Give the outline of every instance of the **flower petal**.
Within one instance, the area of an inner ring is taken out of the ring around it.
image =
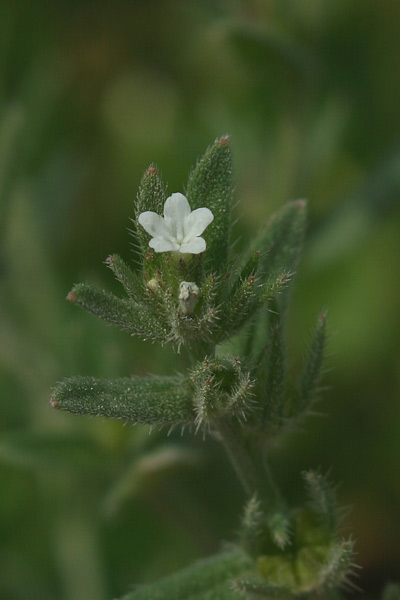
[[[169,241],[162,237],[155,237],[150,240],[149,245],[152,248],[157,252],[161,252],[174,251],[179,250],[180,247],[178,243]]]
[[[179,253],[185,253],[198,254],[205,251],[206,247],[206,241],[201,237],[196,237],[191,239],[188,243],[182,244],[179,249]]]
[[[186,198],[183,194],[179,193],[174,193],[169,197],[168,197],[164,205],[164,217],[173,221],[180,222],[184,220],[191,212],[190,206]]]
[[[190,213],[186,218],[185,223],[185,236],[184,243],[187,239],[188,242],[192,237],[200,236],[209,224],[213,221],[214,217],[213,213],[208,208],[202,207],[204,208],[199,208]]]
[[[154,237],[162,237],[165,233],[165,223],[163,217],[151,211],[147,211],[140,214],[138,218],[139,224],[144,228],[146,232]]]

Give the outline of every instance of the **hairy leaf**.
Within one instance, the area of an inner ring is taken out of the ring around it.
[[[144,174],[141,181],[134,208],[134,217],[133,221],[135,226],[135,234],[138,240],[141,249],[144,255],[149,251],[149,242],[150,238],[148,234],[138,222],[138,217],[142,212],[151,211],[161,215],[163,214],[163,209],[166,198],[166,190],[155,164],[151,164]]]
[[[144,289],[145,291],[143,275],[142,277],[135,272],[124,262],[122,258],[115,254],[109,256],[105,261],[107,265],[113,272],[118,281],[122,284],[128,296],[135,301],[138,302],[142,301],[144,297]]]
[[[122,600],[191,600],[195,598],[203,599],[202,594],[206,594],[218,587],[232,579],[241,575],[251,566],[251,561],[243,551],[238,549],[228,551],[201,561],[157,583],[142,587],[124,596]],[[210,600],[218,598],[214,596],[209,596]],[[223,600],[230,597],[223,595]]]
[[[207,207],[213,212],[214,219],[204,234],[207,244],[207,249],[204,255],[204,260],[207,270],[217,273],[224,272],[228,261],[231,214],[232,191],[231,154],[229,138],[225,136],[216,140],[213,145],[209,147],[189,176],[187,187],[187,197],[192,209]]]
[[[52,406],[75,414],[99,416],[130,421],[143,424],[175,425],[193,422],[195,414],[191,401],[190,389],[182,377],[137,377],[108,380],[91,377],[72,377],[62,381],[55,387],[51,401]]]
[[[66,298],[67,299],[107,322],[116,326],[133,334],[146,338],[165,340],[167,336],[167,333],[162,326],[149,310],[143,305],[129,300],[121,299],[110,292],[103,290],[98,290],[86,284],[76,284]]]
[[[318,386],[322,375],[322,371],[326,341],[326,314],[322,311],[318,316],[317,320],[307,362],[300,382],[299,399],[299,411],[304,412],[310,407],[318,391]]]
[[[327,477],[316,471],[309,470],[302,473],[303,477],[305,481],[310,501],[310,508],[323,518],[323,522],[327,525],[332,533],[336,531],[339,521],[340,515],[340,511],[336,503],[336,491],[330,483]]]

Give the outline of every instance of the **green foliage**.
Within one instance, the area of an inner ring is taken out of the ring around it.
[[[230,284],[246,258],[234,257],[267,221],[268,215],[298,194],[310,199],[309,234],[290,313],[278,316],[284,341],[288,332],[291,346],[285,353],[285,401],[296,398],[290,375],[297,373],[305,334],[321,306],[330,305],[329,328],[339,332],[330,342],[332,368],[324,381],[330,388],[323,409],[330,417],[297,424],[285,418],[265,435],[274,470],[285,487],[286,507],[300,506],[298,474],[309,465],[341,474],[341,494],[353,505],[350,521],[358,538],[357,561],[365,565],[358,582],[367,600],[377,600],[389,569],[394,579],[400,567],[400,479],[395,476],[400,448],[399,360],[400,180],[398,63],[387,57],[400,55],[398,2],[293,1],[246,2],[116,2],[99,4],[38,1],[2,3],[0,114],[0,526],[0,597],[9,600],[110,600],[127,592],[134,583],[152,581],[215,551],[221,539],[229,539],[236,530],[243,495],[214,440],[163,431],[104,419],[77,418],[48,407],[49,388],[66,375],[89,374],[111,378],[132,374],[172,374],[194,368],[198,358],[186,355],[187,344],[181,344],[181,355],[119,332],[61,300],[74,281],[85,281],[125,298],[123,289],[109,287],[110,271],[98,264],[108,253],[116,250],[142,282],[142,293],[158,268],[143,277],[142,260],[149,238],[133,223],[135,190],[144,170],[155,160],[169,180],[169,191],[181,190],[197,154],[220,130],[232,132],[235,199],[242,202],[234,212],[231,238],[238,241],[229,258]],[[240,356],[258,384],[254,368],[271,328],[276,299],[216,349],[217,357]],[[197,283],[210,309],[223,305],[228,289],[218,283],[207,295],[204,284],[212,279],[199,264],[198,274],[182,278]],[[176,447],[184,457],[196,450],[203,460],[171,468]],[[132,472],[134,484],[118,502],[111,490]],[[212,356],[213,343],[201,341],[189,350],[203,356]],[[336,589],[322,593],[323,600],[343,599]],[[153,265],[166,262],[159,254],[143,262]],[[102,510],[105,493],[109,499],[107,515]],[[286,437],[270,440],[279,431]],[[125,225],[136,231],[126,236]]]
[[[139,241],[139,245],[142,255],[148,251],[148,235],[138,223],[138,218],[141,212],[150,211],[162,214],[164,204],[166,197],[166,191],[156,166],[152,163],[143,175],[140,185],[139,190],[134,208],[134,218],[133,222],[135,227],[134,232],[135,240]]]
[[[297,266],[300,256],[303,244],[306,222],[306,211],[307,203],[303,200],[298,200],[293,202],[288,203],[270,219],[264,232],[256,243],[262,248],[263,252],[262,264],[263,272],[267,274],[278,273],[283,269],[289,271],[293,271]]]
[[[230,589],[230,583],[232,579],[247,571],[251,565],[251,561],[245,553],[237,547],[232,549],[204,560],[176,574],[161,582],[137,590],[124,596],[122,600],[172,600],[181,600],[204,599],[212,600],[233,598]]]
[[[325,347],[326,345],[326,315],[322,311],[318,316],[310,349],[309,354],[300,383],[299,398],[299,403],[296,409],[300,414],[306,412],[311,406],[314,401],[319,390],[319,384],[322,374]]]
[[[122,258],[117,255],[111,255],[104,261],[114,274],[116,278],[122,285],[126,293],[134,302],[138,303],[142,302],[145,296],[145,283],[142,277],[128,265],[124,262]]]
[[[90,377],[73,377],[60,382],[54,390],[51,402],[53,407],[73,413],[105,417],[152,425],[173,425],[190,423],[193,419],[193,411],[189,388],[182,378],[172,377],[123,378],[112,381]]]
[[[248,413],[252,411],[253,383],[250,373],[243,367],[239,359],[235,358],[228,360],[215,360],[207,358],[202,362],[197,364],[190,374],[194,394],[193,398],[196,414],[196,420],[197,428],[203,424],[209,427],[214,421],[226,415],[234,416],[240,421],[245,421]]]
[[[309,497],[311,509],[325,522],[331,532],[334,533],[339,525],[340,513],[336,501],[336,491],[330,483],[327,477],[318,472],[312,471],[305,471],[303,475]]]
[[[193,426],[194,431],[214,432],[222,442],[248,497],[238,537],[240,546],[236,549],[207,560],[161,582],[132,592],[125,599],[226,600],[243,595],[250,598],[309,598],[346,583],[352,567],[353,542],[338,540],[339,513],[333,489],[319,473],[311,471],[304,474],[309,500],[305,507],[288,507],[275,484],[268,462],[268,442],[273,434],[308,414],[318,392],[322,372],[326,334],[325,313],[319,314],[306,365],[297,387],[288,379],[284,327],[288,293],[303,244],[306,206],[304,201],[290,202],[271,218],[265,230],[243,257],[231,258],[229,253],[232,189],[229,139],[223,136],[207,150],[190,175],[187,192],[192,209],[206,207],[212,210],[215,219],[206,234],[207,248],[204,254],[193,255],[147,251],[148,236],[140,230],[139,215],[148,209],[161,214],[166,194],[156,168],[151,166],[143,177],[135,206],[135,219],[140,256],[138,271],[133,269],[115,254],[105,261],[125,290],[126,299],[81,283],[75,286],[67,298],[105,321],[142,338],[172,343],[176,350],[187,347],[192,365],[186,375],[134,377],[109,380],[90,377],[75,377],[63,380],[55,387],[51,403],[53,407],[77,414],[107,417],[142,424],[175,427]],[[135,464],[123,477],[104,504],[110,515],[110,502],[120,502],[140,477]],[[227,343],[237,334],[247,352],[233,355],[221,349],[221,342]]]
[[[121,329],[145,338],[149,337],[154,338],[161,337],[163,333],[157,322],[143,304],[139,304],[135,302],[121,299],[107,291],[100,291],[86,284],[76,284],[66,298],[71,302],[74,303],[109,323],[117,326]]]
[[[216,140],[213,145],[209,147],[190,174],[186,190],[188,199],[192,209],[206,206],[214,213],[214,220],[206,234],[208,247],[205,259],[207,269],[215,274],[224,273],[228,264],[231,218],[232,188],[232,171],[230,142],[228,136],[223,136]]]
[[[284,352],[283,325],[276,312],[271,317],[268,329],[268,333],[267,344],[259,360],[259,365],[257,369],[260,396],[265,398],[263,410],[263,421],[265,426],[273,430],[281,425],[284,416],[285,404],[285,387],[286,363]]]

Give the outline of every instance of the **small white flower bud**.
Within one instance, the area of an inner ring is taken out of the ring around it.
[[[183,314],[188,315],[192,314],[197,302],[199,293],[199,289],[197,285],[193,282],[189,282],[181,281],[179,288],[179,304]]]

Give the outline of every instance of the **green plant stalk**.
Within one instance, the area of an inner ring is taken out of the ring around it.
[[[227,454],[246,493],[250,497],[256,495],[261,502],[263,507],[267,514],[274,513],[279,510],[282,511],[284,504],[273,478],[266,459],[265,452],[257,443],[243,435],[243,431],[236,424],[233,420],[227,417],[218,421],[216,428],[220,435]]]

